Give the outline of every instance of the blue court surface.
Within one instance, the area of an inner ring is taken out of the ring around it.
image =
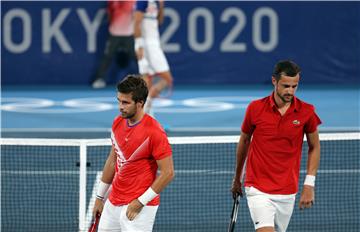
[[[2,231],[78,231],[79,179],[79,154],[78,147],[64,146],[18,146],[4,145],[1,149],[1,188],[7,190],[2,192]],[[173,150],[176,178],[162,194],[162,203],[157,215],[154,231],[174,232],[192,231],[217,232],[226,230],[229,221],[232,204],[230,188],[234,170],[236,142],[225,144],[181,144],[173,146]],[[115,86],[100,90],[94,90],[88,87],[20,87],[2,88],[1,123],[3,137],[19,137],[108,138],[112,120],[118,113]],[[322,155],[317,181],[316,196],[316,206],[304,213],[295,206],[294,213],[290,223],[289,231],[301,232],[306,231],[360,231],[359,219],[359,140],[348,140],[339,137],[339,140],[321,141]],[[158,99],[155,103],[155,116],[162,124],[171,136],[181,136],[225,134],[238,135],[246,107],[250,101],[270,94],[273,87],[269,86],[213,87],[177,87],[169,99]],[[301,86],[296,95],[303,100],[313,104],[323,122],[320,128],[322,132],[342,132],[359,131],[359,87],[338,88],[332,87]],[[94,194],[94,190],[110,147],[102,144],[98,146],[88,148],[86,202],[90,202]],[[236,231],[254,231],[246,203],[246,199],[242,199]],[[302,181],[306,172],[306,155],[303,155],[300,178]],[[91,205],[88,204],[87,214],[91,213]],[[304,143],[303,154],[307,148]]]
[[[2,88],[1,123],[3,136],[30,136],[53,136],[50,132],[57,132],[57,136],[72,137],[76,134],[82,137],[105,137],[111,126],[112,122],[118,113],[115,86],[100,90],[94,90],[89,87],[10,87]],[[254,86],[180,87],[175,88],[171,97],[157,100],[154,103],[155,116],[165,128],[170,135],[223,134],[238,134],[242,122],[246,107],[251,100],[260,98],[269,95],[272,90],[271,84],[261,86]],[[360,127],[359,119],[360,99],[360,91],[358,86],[353,87],[321,86],[301,86],[296,93],[299,98],[314,105],[323,123],[319,131],[358,131]]]

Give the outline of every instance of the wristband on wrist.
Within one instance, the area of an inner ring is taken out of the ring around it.
[[[305,182],[304,180],[304,185],[308,185],[314,187],[315,185],[315,181],[316,177],[312,175],[306,175]]]
[[[150,187],[137,199],[141,202],[140,203],[144,205],[144,206],[148,204],[147,203],[154,199],[158,194]]]
[[[100,180],[99,183],[97,191],[96,198],[103,200],[105,195],[107,192],[110,186],[110,184],[104,183],[104,182]]]
[[[96,195],[96,198],[102,200],[103,202],[104,199],[105,198],[98,195]]]
[[[135,51],[139,49],[140,48],[144,47],[144,39],[141,37],[137,37],[139,38],[135,38],[135,44],[134,42],[135,47]]]

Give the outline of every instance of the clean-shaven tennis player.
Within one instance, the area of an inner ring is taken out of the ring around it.
[[[302,148],[304,133],[306,136],[308,145],[307,172],[299,203],[299,208],[310,208],[314,202],[314,194],[315,178],[319,164],[320,156],[320,142],[317,127],[321,122],[313,106],[295,97],[300,78],[300,67],[290,60],[277,62],[272,75],[273,92],[270,96],[251,102],[248,106],[241,130],[241,134],[237,149],[237,158],[235,175],[233,180],[232,191],[234,197],[238,194],[242,195],[241,184],[241,175],[246,161],[245,181],[244,185],[250,212],[256,232],[284,232],[287,228],[293,211],[295,196],[298,191],[298,186]]]

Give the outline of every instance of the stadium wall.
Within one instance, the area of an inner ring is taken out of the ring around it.
[[[165,24],[161,27],[162,37],[162,44],[168,58],[177,85],[202,85],[221,84],[226,85],[270,83],[271,72],[275,63],[281,59],[293,59],[303,68],[302,84],[360,85],[360,2],[252,2],[218,1],[209,2],[199,1],[168,1],[166,5],[166,12]],[[39,1],[35,2],[1,1],[2,40],[1,45],[1,85],[83,85],[89,83],[99,62],[107,34],[106,2],[65,1],[61,2]],[[114,72],[114,68],[109,73],[118,79],[133,69]]]

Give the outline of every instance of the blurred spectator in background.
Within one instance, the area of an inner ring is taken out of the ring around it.
[[[134,7],[135,1],[108,1],[107,12],[108,10],[109,28],[109,36],[106,43],[103,56],[99,66],[96,72],[95,78],[92,83],[92,88],[104,88],[106,85],[106,76],[109,68],[112,63],[114,57],[117,57],[117,65],[122,68],[126,68],[130,64],[132,60],[136,61],[136,58],[134,50],[133,23],[133,17]]]
[[[149,95],[144,108],[145,112],[151,115],[153,115],[151,108],[152,99],[156,97],[166,88],[171,88],[173,80],[167,60],[162,49],[161,50],[159,27],[163,21],[164,1],[153,1],[155,0],[142,1],[138,0],[136,3],[136,8],[134,16],[134,26],[135,48],[136,54],[138,61],[139,73],[142,74],[149,88]],[[155,83],[152,78],[156,76],[160,79]]]

